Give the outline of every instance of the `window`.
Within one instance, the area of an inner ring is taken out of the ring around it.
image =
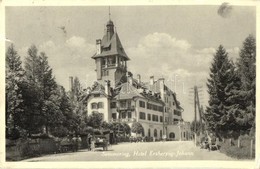
[[[174,110],[174,115],[181,116],[181,112],[177,110]]]
[[[179,121],[179,119],[174,118],[173,120],[175,121]]]
[[[110,107],[112,108],[116,108],[116,102],[111,102]]]
[[[120,104],[121,109],[122,108],[126,108],[126,101],[121,101]]]
[[[144,112],[140,112],[139,114],[139,118],[143,120],[145,120],[146,119],[145,114]]]
[[[153,105],[153,110],[156,111],[157,111],[157,105]]]
[[[163,107],[162,106],[158,106],[158,111],[163,112]]]
[[[126,112],[122,112],[122,119],[125,119],[126,117]]]
[[[112,113],[112,119],[116,119],[116,113]]]
[[[157,121],[158,123],[158,116],[156,115],[152,115],[152,121]]]
[[[139,106],[145,108],[145,102],[143,101],[139,101]]]
[[[132,118],[132,112],[128,112],[128,118]]]
[[[147,109],[152,109],[152,104],[148,103],[147,104]]]
[[[152,136],[151,135],[150,129],[148,129],[148,137]]]
[[[109,75],[109,71],[107,70],[102,70],[102,76],[108,76]]]
[[[160,122],[163,122],[163,118],[164,117],[160,116]]]
[[[97,103],[91,103],[91,108],[93,109],[97,109]]]
[[[150,122],[151,120],[151,114],[147,114],[148,117],[147,118]]]
[[[170,138],[174,139],[175,137],[175,133],[173,132],[172,131],[169,135],[169,139]]]
[[[131,106],[131,100],[128,100],[127,103],[128,108],[132,107]]]
[[[98,108],[103,108],[104,107],[103,102],[99,102],[98,104]]]
[[[154,137],[157,137],[157,129],[154,129]]]
[[[94,94],[94,97],[100,97],[100,94]]]

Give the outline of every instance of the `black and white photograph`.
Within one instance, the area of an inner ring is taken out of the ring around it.
[[[5,149],[0,151],[5,161],[9,164],[20,162],[24,165],[36,162],[164,162],[178,161],[184,164],[188,161],[201,162],[212,162],[212,168],[215,161],[249,163],[249,168],[256,167],[257,163],[256,100],[257,3],[244,4],[240,5],[222,1],[213,5],[202,4],[174,5],[118,5],[106,3],[102,5],[34,5],[32,0],[32,5],[4,5],[4,25],[5,31],[0,41],[4,42],[3,70],[1,69],[4,79],[4,102],[1,101],[3,127],[1,130]]]

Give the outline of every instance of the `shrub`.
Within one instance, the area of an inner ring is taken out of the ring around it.
[[[247,135],[244,135],[239,137],[240,141],[240,149],[238,146],[238,140],[236,139],[232,139],[232,146],[230,146],[230,142],[228,140],[225,142],[220,143],[220,152],[224,153],[229,156],[234,158],[241,159],[249,159],[250,157],[250,153],[251,139],[253,139],[253,138]],[[253,159],[255,155],[255,147],[253,147]]]

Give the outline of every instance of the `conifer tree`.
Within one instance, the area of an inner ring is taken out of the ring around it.
[[[241,80],[241,86],[240,97],[243,98],[244,102],[244,109],[240,110],[238,114],[239,114],[238,122],[243,126],[249,128],[253,126],[254,128],[255,124],[255,105],[256,99],[255,95],[256,89],[256,46],[255,38],[251,35],[249,35],[245,40],[243,43],[243,46],[240,52],[239,57],[237,64],[238,70],[238,75],[240,76]]]
[[[52,74],[52,70],[49,65],[47,60],[47,56],[42,51],[38,56],[38,50],[33,44],[28,50],[28,55],[25,62],[26,80],[26,84],[24,84],[24,89],[25,103],[26,113],[22,118],[24,121],[24,127],[30,132],[48,132],[48,128],[54,125],[59,122],[62,117],[62,114],[59,108],[59,94],[57,89],[57,85],[54,78]]]
[[[228,55],[226,51],[223,46],[220,45],[214,56],[212,64],[210,69],[210,73],[207,85],[208,87],[208,92],[210,96],[209,101],[209,105],[206,110],[205,117],[206,117],[209,124],[209,128],[213,131],[220,133],[227,131],[230,125],[231,117],[228,113],[229,108],[230,104],[227,100],[228,96],[226,93],[227,88],[231,85],[231,80],[230,80],[233,76],[233,72],[234,67],[231,63],[228,57]]]
[[[12,45],[8,47],[6,54],[6,130],[7,128],[6,133],[8,135],[10,134],[14,135],[16,133],[12,133],[16,131],[17,131],[17,127],[19,126],[19,121],[18,123],[19,118],[19,114],[23,112],[23,106],[22,108],[23,101],[21,87],[24,75],[24,71],[22,67],[22,63],[20,57],[15,50],[13,44],[10,44]],[[20,136],[16,136],[14,137],[18,137]],[[11,133],[12,130],[13,132]]]

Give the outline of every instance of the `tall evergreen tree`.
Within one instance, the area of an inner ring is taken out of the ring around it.
[[[209,105],[206,110],[205,117],[206,117],[209,124],[209,128],[213,131],[220,133],[222,132],[226,132],[230,125],[230,117],[228,113],[229,106],[230,104],[227,100],[228,96],[226,93],[226,91],[230,84],[230,80],[233,76],[232,71],[234,68],[233,64],[231,64],[226,51],[223,46],[220,45],[214,56],[212,66],[211,64],[210,73],[207,85],[208,87],[208,92],[210,96],[209,101]]]
[[[244,109],[239,111],[239,117],[238,121],[241,125],[249,127],[255,126],[255,107],[256,99],[255,95],[256,89],[256,43],[255,38],[251,35],[249,35],[245,40],[243,43],[243,46],[240,52],[239,57],[237,64],[238,69],[238,73],[241,79],[241,89],[240,94],[241,98],[244,98],[244,103],[245,107]]]
[[[33,44],[28,50],[28,55],[25,62],[26,80],[26,84],[24,84],[24,91],[26,112],[23,118],[24,122],[24,126],[28,131],[33,132],[43,132],[40,130],[44,129],[44,131],[48,132],[48,128],[54,125],[59,122],[60,118],[62,118],[62,114],[59,108],[59,94],[57,89],[57,85],[54,78],[52,74],[52,70],[49,65],[47,60],[47,56],[42,51],[38,56],[38,50]]]
[[[13,131],[17,130],[17,126],[19,126],[19,121],[18,123],[19,118],[19,114],[23,112],[23,105],[22,107],[23,101],[21,87],[24,75],[24,71],[22,67],[22,63],[20,57],[15,50],[13,44],[10,44],[12,45],[8,47],[6,54],[6,130],[6,134],[15,134],[10,132]]]

